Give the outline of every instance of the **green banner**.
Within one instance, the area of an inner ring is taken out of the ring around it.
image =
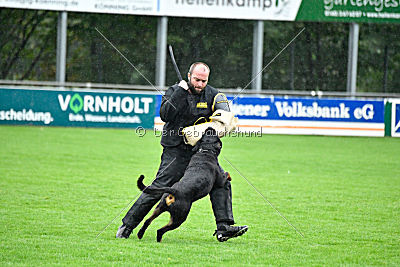
[[[385,122],[385,136],[391,136],[391,130],[392,116],[391,112],[392,108],[392,103],[388,101],[385,104],[384,120]]]
[[[115,127],[132,128],[140,126],[144,128],[153,128],[155,111],[156,99],[155,95],[146,94],[120,93],[106,93],[98,91],[78,91],[34,90],[12,89],[0,89],[0,124],[50,126],[98,127]]]
[[[400,0],[303,0],[297,14],[296,21],[326,21],[349,22],[377,22],[400,23]]]

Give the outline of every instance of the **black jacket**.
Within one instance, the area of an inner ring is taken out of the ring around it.
[[[176,84],[168,89],[162,99],[160,110],[160,117],[165,123],[163,130],[161,141],[161,145],[168,147],[177,146],[183,143],[182,129],[189,126],[194,125],[199,118],[204,117],[208,120],[214,111],[214,102],[215,96],[219,93],[218,90],[208,85],[204,89],[200,95],[191,94]]]

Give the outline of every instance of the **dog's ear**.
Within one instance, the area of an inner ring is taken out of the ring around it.
[[[215,136],[216,134],[216,130],[214,128],[210,127],[208,129],[207,127],[205,134],[202,136],[206,135],[207,136]]]

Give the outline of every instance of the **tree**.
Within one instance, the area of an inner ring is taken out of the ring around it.
[[[357,84],[359,90],[369,92],[384,92],[385,56],[387,60],[387,79],[386,92],[400,92],[400,78],[398,74],[400,67],[400,38],[399,34],[400,30],[400,25],[396,24],[361,24],[360,29],[359,54],[359,67]],[[387,52],[385,55],[385,49]]]
[[[154,69],[156,54],[156,18],[145,16],[130,16],[76,13],[71,13],[69,21],[67,71],[68,81],[76,82],[87,81],[100,83],[139,84],[144,84],[148,85],[145,79],[138,73],[134,69],[96,30],[96,28],[105,35],[116,48],[127,57],[130,62],[146,77],[153,83],[155,78]]]
[[[150,85],[97,31],[96,28],[103,33],[153,85],[155,81],[157,38],[157,17],[149,16],[117,15],[69,12],[68,17],[67,74],[66,80],[70,82],[87,82]],[[270,64],[262,74],[263,89],[282,89],[340,91],[346,91],[348,55],[348,41],[349,27],[347,23],[287,22],[265,21],[263,66],[266,66],[293,38],[305,26],[305,31]],[[253,21],[240,20],[191,18],[179,18],[169,17],[168,22],[168,43],[173,45],[178,65],[185,77],[191,63],[202,60],[211,66],[210,84],[218,88],[244,88],[252,79]],[[55,80],[57,12],[10,9],[2,8],[0,12],[1,25],[0,46],[0,79]],[[397,74],[400,64],[399,24],[360,24],[360,32],[357,91],[382,92],[385,83],[386,92],[400,92],[400,78]],[[177,78],[169,58],[167,58],[167,84],[175,83]]]
[[[14,9],[5,9],[0,9],[0,17],[2,22],[0,25],[0,55],[2,59],[0,66],[0,75],[1,79],[13,79],[22,80],[26,79],[51,80],[55,78],[55,70],[53,62],[55,62],[55,50],[56,28],[57,17],[55,12],[41,11],[37,10],[33,11]]]
[[[174,46],[177,62],[180,67],[182,73],[186,77],[190,64],[196,61],[203,61],[211,67],[210,83],[217,88],[229,88],[244,87],[251,79],[252,36],[252,22],[246,21],[214,19],[169,18],[169,27],[168,42]],[[173,68],[167,67],[167,83],[171,84],[177,81]],[[172,66],[168,59],[167,65]]]

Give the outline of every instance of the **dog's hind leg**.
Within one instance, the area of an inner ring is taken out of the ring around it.
[[[163,235],[168,231],[173,230],[179,227],[183,222],[184,221],[179,222],[175,222],[172,215],[171,215],[169,223],[163,227],[158,230],[157,231],[157,242],[161,242],[162,238]]]
[[[141,228],[137,234],[137,235],[140,240],[143,236],[146,230],[153,220],[159,216],[159,215],[165,211],[166,210],[161,209],[161,206],[157,206],[152,215],[146,220]]]
[[[170,215],[171,215],[169,223],[163,227],[158,230],[157,231],[157,242],[161,242],[162,238],[163,235],[168,231],[173,230],[177,228],[186,220],[190,210],[191,206],[191,204],[190,204],[185,207],[184,206],[180,206],[181,209],[178,209],[170,210]]]

